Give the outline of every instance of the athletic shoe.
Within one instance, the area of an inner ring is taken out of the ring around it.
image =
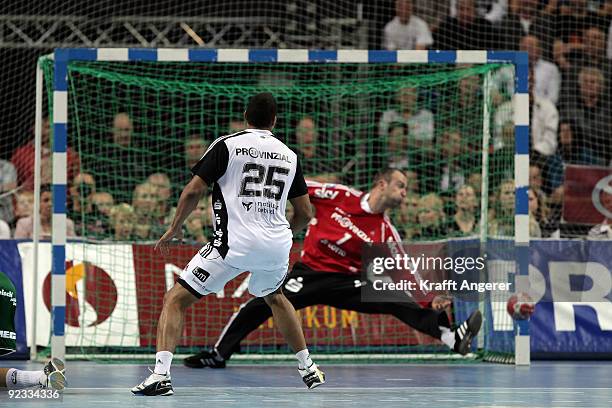
[[[192,368],[202,368],[206,367],[215,368],[225,368],[226,364],[225,360],[213,349],[209,350],[205,350],[197,354],[188,357],[183,360],[183,364],[187,367]]]
[[[65,376],[65,364],[61,359],[57,358],[53,358],[43,367],[43,374],[39,381],[41,388],[50,388],[54,390],[63,390],[67,383]]]
[[[479,310],[475,310],[466,321],[463,322],[455,331],[455,340],[454,351],[462,355],[466,355],[470,350],[472,340],[479,332],[482,322],[482,316]]]
[[[131,392],[136,395],[153,396],[169,396],[174,394],[173,388],[171,382],[171,378],[169,374],[157,374],[149,369],[151,373],[143,382],[131,389]]]
[[[304,369],[298,369],[303,381],[310,390],[316,387],[325,383],[325,373],[319,369],[317,365],[314,362],[311,366]]]

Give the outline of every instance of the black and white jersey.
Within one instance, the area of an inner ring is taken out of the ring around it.
[[[209,185],[214,185],[212,194],[214,237],[212,244],[229,264],[237,268],[250,269],[271,269],[287,263],[288,256],[292,243],[292,233],[285,215],[286,203],[288,199],[294,198],[308,193],[297,155],[269,131],[257,129],[248,129],[216,139],[192,170],[193,174],[199,176]]]

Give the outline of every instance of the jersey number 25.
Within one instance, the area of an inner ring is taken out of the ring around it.
[[[285,185],[285,181],[273,178],[278,174],[284,176],[288,175],[290,170],[288,168],[276,166],[269,166],[267,169],[264,165],[249,162],[244,164],[243,169],[243,176],[239,196],[244,197],[262,197],[262,193],[265,198],[273,199],[277,201],[281,199]],[[265,185],[261,187],[262,182]]]

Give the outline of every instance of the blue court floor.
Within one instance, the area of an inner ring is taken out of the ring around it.
[[[65,408],[112,407],[118,408],[141,407],[230,407],[234,408],[275,407],[308,408],[365,407],[369,408],[400,407],[593,407],[612,408],[612,362],[535,362],[529,367],[519,367],[486,363],[462,365],[428,364],[384,365],[321,365],[328,377],[328,383],[310,392],[303,386],[295,367],[286,365],[231,365],[223,370],[202,369],[192,370],[175,363],[171,371],[176,395],[169,397],[134,397],[128,389],[142,380],[148,373],[144,365],[100,364],[85,362],[68,362],[67,373],[69,384],[61,402],[35,401],[36,406],[60,406]],[[37,369],[41,366],[31,363],[2,361],[0,365],[28,369]],[[0,406],[16,406],[27,402],[17,403],[4,393],[0,397]]]

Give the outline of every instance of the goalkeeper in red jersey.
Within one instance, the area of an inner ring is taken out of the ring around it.
[[[361,280],[362,246],[365,242],[401,242],[400,238],[384,211],[399,207],[406,196],[407,177],[402,171],[395,169],[383,170],[375,179],[373,187],[367,194],[342,185],[308,183],[308,193],[317,213],[310,224],[305,238],[301,261],[295,263],[285,282],[284,289],[287,297],[296,310],[315,305],[325,305],[365,313],[390,314],[415,329],[441,340],[451,349],[463,355],[468,353],[472,340],[480,329],[482,318],[479,311],[473,312],[468,319],[455,330],[451,330],[449,318],[444,309],[450,305],[450,300],[439,296],[433,299],[431,308],[422,307],[407,294],[402,293],[395,302],[365,302],[361,300],[362,290],[374,290],[369,283]],[[270,309],[261,298],[252,298],[242,305],[230,319],[212,350],[205,350],[184,360],[186,366],[194,368],[224,368],[227,360],[239,349],[240,342],[272,316]]]

